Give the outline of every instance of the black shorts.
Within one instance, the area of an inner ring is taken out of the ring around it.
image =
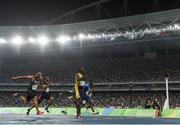
[[[26,97],[28,102],[32,100],[36,95],[37,97],[37,91],[32,90],[28,90],[27,95]]]
[[[43,99],[48,100],[49,100],[51,96],[49,92],[42,92],[40,96],[40,101],[45,100]]]

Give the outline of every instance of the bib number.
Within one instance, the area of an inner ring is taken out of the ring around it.
[[[38,86],[39,85],[33,85],[32,88],[32,90],[37,90]]]
[[[80,86],[84,86],[85,85],[85,81],[80,81]]]

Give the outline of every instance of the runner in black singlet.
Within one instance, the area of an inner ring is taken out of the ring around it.
[[[27,95],[25,96],[20,96],[20,98],[24,103],[25,104],[26,104],[32,100],[34,106],[35,106],[37,113],[37,115],[41,115],[44,113],[40,111],[39,112],[38,105],[39,105],[38,100],[37,90],[39,85],[41,84],[42,80],[42,74],[41,72],[37,72],[35,75],[31,75],[23,76],[12,77],[13,80],[20,79],[28,79],[32,80],[30,82],[30,84],[27,90]]]

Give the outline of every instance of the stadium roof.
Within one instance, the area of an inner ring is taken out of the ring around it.
[[[95,47],[115,45],[131,44],[133,51],[133,45],[130,43],[142,43],[150,41],[154,45],[152,41],[156,41],[155,48],[161,46],[157,44],[157,39],[162,45],[161,40],[162,41],[167,41],[168,45],[162,48],[167,48],[167,46],[170,46],[173,40],[178,41],[179,37],[180,26],[178,22],[180,18],[180,9],[175,9],[177,10],[172,10],[141,15],[125,17],[115,18],[103,20],[83,22],[81,23],[76,23],[60,25],[35,26],[0,26],[0,46],[1,54],[3,51],[6,55],[8,50],[12,50],[12,46],[18,53],[23,51],[27,53],[28,52],[35,52],[35,48],[39,52],[45,52],[43,51],[50,52],[47,50],[53,51],[58,50],[64,51],[64,49],[71,48]],[[129,51],[129,46],[121,48]],[[136,46],[134,46],[134,50],[138,50]],[[177,42],[177,46],[174,44],[176,48],[179,44]],[[117,48],[118,52],[120,49],[118,46]],[[116,51],[113,48],[112,51]],[[165,42],[163,42],[163,47],[164,45]],[[49,44],[51,42],[54,44]]]
[[[146,26],[144,27],[158,26],[162,26],[173,23],[179,20],[180,18],[180,9],[176,9],[174,10],[165,11],[153,13],[141,15],[132,16],[116,18],[103,20],[91,21],[79,23],[57,25],[41,26],[1,26],[0,29],[0,34],[3,35],[7,34],[7,35],[16,33],[29,34],[33,33],[31,34],[44,33],[53,34],[53,33],[57,34],[58,33],[64,33],[91,32],[95,32],[100,31],[105,32],[109,30],[116,30],[125,31],[123,30],[137,29],[135,28]]]

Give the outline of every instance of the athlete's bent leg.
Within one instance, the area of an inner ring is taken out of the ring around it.
[[[35,96],[33,100],[33,102],[37,112],[37,115],[42,115],[43,113],[44,112],[40,112],[38,108],[39,105],[38,100],[38,96]]]
[[[76,117],[79,119],[81,116],[81,100],[79,99],[77,100],[76,101],[76,110],[77,108]]]
[[[30,112],[34,107],[35,109],[35,107],[34,103],[29,109],[28,108],[26,113],[28,116]]]
[[[28,101],[28,99],[24,96],[20,96],[21,101],[22,100],[25,105],[27,105]]]
[[[45,110],[49,113],[49,109],[48,111],[49,106],[53,103],[54,99],[55,98],[51,97],[48,99],[48,103],[46,107],[45,106]]]
[[[87,109],[90,108],[92,110],[93,114],[99,114],[99,112],[95,112],[94,108],[94,104],[92,100],[90,100],[88,101],[89,105],[87,108]]]

